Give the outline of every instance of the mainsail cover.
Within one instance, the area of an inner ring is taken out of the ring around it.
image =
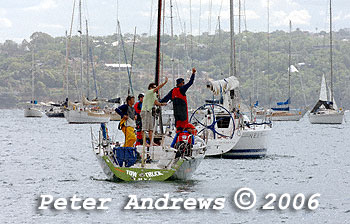
[[[218,80],[215,81],[211,80],[207,82],[207,88],[208,88],[216,95],[220,95],[220,94],[229,92],[229,91],[239,87],[239,83],[238,79],[234,76],[230,76],[230,77],[224,79]]]

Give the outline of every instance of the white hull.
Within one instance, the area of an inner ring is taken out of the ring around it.
[[[232,139],[228,138],[210,139],[208,140],[207,145],[207,150],[205,154],[207,156],[218,156],[228,152],[229,151],[238,143],[241,137],[241,135],[240,134],[236,134],[237,132],[241,132],[240,130],[236,131]]]
[[[263,126],[259,126],[254,129],[252,128],[246,129],[242,131],[242,135],[237,144],[229,151],[223,155],[223,157],[228,158],[244,158],[261,157],[266,156],[267,150],[267,140],[269,132],[272,128],[271,127]]]
[[[299,121],[303,116],[303,114],[296,114],[294,115],[277,116],[271,116],[271,121]]]
[[[43,115],[43,114],[39,109],[35,108],[26,108],[24,111],[24,116],[27,117],[42,117]]]
[[[309,119],[310,123],[315,124],[342,124],[344,115],[344,112],[338,112],[334,111],[333,113],[322,113],[324,114],[316,113],[317,114],[310,113],[309,115]]]
[[[70,111],[65,111],[64,114],[65,117],[69,124],[70,123],[82,124],[87,123],[106,123],[110,121],[110,116],[106,114],[102,113],[98,113],[87,111],[69,110]]]

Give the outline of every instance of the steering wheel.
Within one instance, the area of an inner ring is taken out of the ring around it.
[[[209,130],[212,131],[214,139],[216,139],[217,135],[223,137],[230,138],[232,139],[234,135],[235,128],[235,124],[234,119],[231,113],[224,107],[218,104],[206,104],[202,106],[197,108],[192,114],[190,118],[190,123],[192,123],[192,121],[196,122],[200,124],[202,128],[198,133],[198,135],[205,130]],[[215,107],[222,109],[225,113],[224,115],[228,114],[231,122],[232,121],[233,126],[231,135],[226,135],[217,131],[214,126],[220,121],[224,119],[225,118],[222,118],[216,119],[215,111]],[[209,125],[204,124],[196,117],[196,113],[202,110],[206,110],[208,114],[212,114],[213,116],[212,123]]]

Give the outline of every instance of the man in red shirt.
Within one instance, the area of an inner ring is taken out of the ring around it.
[[[188,122],[188,110],[186,93],[190,86],[193,84],[195,76],[196,70],[195,68],[192,68],[192,74],[189,82],[185,84],[184,79],[180,78],[176,80],[176,87],[171,90],[164,98],[159,101],[161,103],[166,103],[171,100],[173,103],[173,108],[177,132],[183,131],[185,126]]]
[[[143,101],[144,95],[142,93],[138,95],[138,101],[134,106],[136,118],[136,129],[137,137],[136,146],[138,145],[142,145],[142,129],[141,114],[140,116]]]

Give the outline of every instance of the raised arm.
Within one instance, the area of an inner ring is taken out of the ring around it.
[[[180,86],[180,91],[184,96],[186,93],[186,92],[191,85],[193,84],[195,76],[196,70],[194,67],[192,70],[192,74],[189,82],[184,85],[181,87]]]
[[[168,82],[168,79],[169,78],[165,77],[165,81],[154,89],[153,91],[156,92],[160,89]]]

